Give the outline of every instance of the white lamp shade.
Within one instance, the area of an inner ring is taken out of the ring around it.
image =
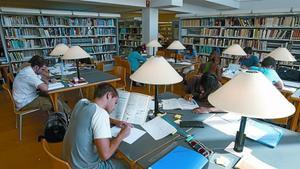
[[[68,46],[62,43],[57,45],[56,45],[54,49],[53,49],[49,55],[52,56],[61,56],[65,54],[65,52],[70,48]]]
[[[232,45],[225,50],[224,49],[223,54],[233,55],[240,56],[245,56],[247,55],[244,50],[243,50],[239,44],[234,44]]]
[[[184,45],[182,45],[182,43],[180,41],[176,40],[172,42],[167,48],[168,49],[175,50],[179,50],[186,49]]]
[[[146,46],[147,47],[162,47],[162,46],[157,40],[153,40],[149,42]]]
[[[255,71],[245,71],[247,72],[242,72],[237,76],[228,82],[223,86],[213,93],[209,95],[208,100],[212,105],[219,109],[229,112],[237,113],[245,117],[259,118],[268,119],[280,118],[285,117],[292,115],[295,111],[294,105],[289,102],[280,92],[262,73]]]
[[[280,47],[278,48],[277,48],[270,53],[269,52],[268,56],[272,57],[276,60],[281,61],[290,61],[292,62],[297,60],[295,58],[286,48]]]
[[[165,57],[157,56],[153,56],[148,60],[137,70],[130,76],[130,79],[137,82],[148,84],[158,85],[162,85],[173,84],[181,82],[183,79],[177,72],[164,58]]]
[[[78,46],[74,46],[72,47],[68,50],[65,53],[62,57],[61,59],[66,60],[73,60],[86,58],[90,58],[90,55],[80,47]]]

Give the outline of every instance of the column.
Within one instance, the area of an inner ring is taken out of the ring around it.
[[[143,8],[142,11],[142,43],[146,44],[150,42],[151,40],[158,39],[158,8]],[[151,55],[153,54],[152,50],[153,50],[152,48],[150,49],[147,48],[147,54]],[[157,52],[157,49],[156,50]]]

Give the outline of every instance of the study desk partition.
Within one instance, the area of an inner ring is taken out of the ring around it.
[[[94,87],[99,84],[102,83],[114,83],[119,80],[120,80],[120,78],[115,76],[108,73],[107,73],[93,69],[89,70],[83,70],[80,72],[81,77],[82,77],[89,83],[81,85],[72,87],[66,87],[49,91],[48,93],[52,102],[54,109],[55,112],[59,111],[58,110],[58,101],[57,103],[59,93],[61,93],[78,89],[90,87]],[[76,76],[77,76],[77,74],[67,75],[67,79],[71,79]]]
[[[245,142],[245,147],[252,149],[252,155],[253,155],[260,160],[278,169],[298,169],[299,167],[300,134],[283,128],[281,128],[283,132],[283,136],[276,148],[271,148],[254,141],[247,138]],[[164,151],[168,145],[174,144],[184,146],[188,148],[191,148],[184,140],[184,138],[176,134],[168,136],[161,140],[156,141],[147,133],[138,140],[138,141],[130,145],[123,142],[122,143],[119,149],[122,153],[135,163],[135,168],[147,168],[154,163],[153,159],[159,157],[158,159],[164,156],[167,152]],[[235,140],[235,137],[227,135],[205,124],[205,128],[193,128],[188,132],[191,134],[198,140],[214,151],[215,153],[212,157],[220,154],[228,158],[235,164],[240,158],[224,151],[225,147]],[[176,112],[183,115],[183,120],[199,120],[201,121],[213,115],[214,114],[194,114],[190,111],[184,110],[170,110],[167,115],[172,118]],[[225,168],[215,164],[211,158],[210,161],[206,168],[211,169],[220,169]],[[165,93],[160,97],[165,99],[177,97],[170,93]],[[164,152],[162,155],[161,152]]]

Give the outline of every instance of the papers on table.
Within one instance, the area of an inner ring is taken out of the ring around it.
[[[300,98],[300,89],[296,90],[291,96],[291,97],[296,98]]]
[[[262,161],[258,159],[254,156],[250,154],[243,156],[235,166],[235,168],[240,169],[277,169],[273,167],[266,163],[265,163]]]
[[[57,64],[53,66],[48,68],[51,74],[56,75],[62,75],[61,72],[61,68],[60,64]],[[71,65],[73,64],[65,64],[63,68],[64,72],[63,70],[63,75],[68,75],[76,73],[76,71],[70,71],[70,69],[74,69],[77,68]]]
[[[284,85],[290,87],[296,88],[300,88],[300,83],[299,82],[295,82],[284,80],[283,81]]]
[[[175,127],[174,127],[166,121],[160,117],[157,117],[153,119],[152,120],[147,122],[142,125],[141,126],[156,140],[162,139],[163,138],[170,134],[175,133],[177,131]]]
[[[189,101],[186,100],[182,98],[174,98],[172,99],[168,99],[162,100],[163,108],[165,110],[179,109],[184,110],[191,110],[196,108],[199,107],[196,101],[195,100]]]
[[[245,132],[246,136],[247,137],[254,140],[271,147],[276,147],[282,136],[282,130],[273,126],[263,123],[258,122],[248,118],[246,124]],[[228,135],[230,135],[235,136],[237,131],[239,130],[240,122],[240,116],[237,115],[232,113],[228,113],[226,114],[217,114],[208,119],[204,120],[203,122],[216,129]]]
[[[179,62],[176,64],[185,65],[191,65],[192,63],[185,61],[181,61],[183,62]]]
[[[128,136],[122,141],[128,142],[126,143],[131,144],[133,143],[146,133],[145,131],[135,128],[131,128],[131,130],[129,136]],[[115,126],[111,128],[111,132],[113,137],[116,137],[120,131],[122,129],[120,128]]]
[[[65,87],[61,82],[57,82],[55,83],[50,83],[48,84],[48,88],[49,92],[51,90],[62,88]]]
[[[249,147],[244,147],[242,152],[236,152],[234,149],[234,144],[236,143],[232,142],[224,149],[224,150],[230,153],[239,157],[245,156],[246,155],[251,154],[252,150],[252,149],[247,148]]]

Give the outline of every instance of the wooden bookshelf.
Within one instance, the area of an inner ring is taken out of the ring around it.
[[[119,38],[120,54],[122,55],[126,55],[126,56],[136,47],[142,45],[142,21],[138,19],[133,19],[129,20],[120,20],[119,23]]]
[[[1,21],[2,33],[4,37],[2,43],[4,44],[8,59],[11,64],[25,62],[34,55],[40,55],[47,59],[52,57],[48,57],[50,52],[57,44],[62,43],[72,46],[76,45],[80,46],[93,57],[94,60],[104,62],[110,62],[114,59],[112,57],[118,53],[117,40],[118,36],[117,27],[117,18],[108,18],[81,16],[65,16],[41,14],[35,14],[1,13]]]
[[[209,55],[213,48],[216,47],[223,49],[235,43],[240,44],[242,47],[251,46],[255,52],[260,55],[270,52],[278,47],[287,47],[293,55],[299,60],[300,58],[300,14],[287,14],[285,15],[264,15],[256,16],[258,15],[246,16],[218,16],[194,18],[181,18],[181,31],[180,33],[182,42],[185,44],[194,44],[198,53],[204,55]]]

